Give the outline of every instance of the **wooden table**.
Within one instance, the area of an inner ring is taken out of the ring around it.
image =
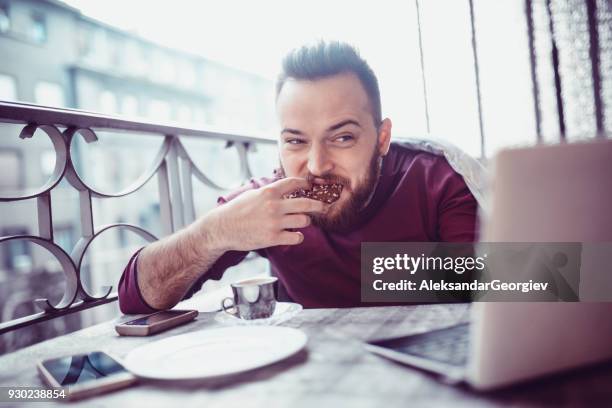
[[[442,384],[429,374],[399,365],[364,351],[358,339],[387,335],[407,334],[467,321],[469,317],[469,306],[462,304],[307,310],[283,325],[302,329],[309,337],[307,348],[284,362],[221,380],[173,384],[157,382],[142,382],[134,387],[82,401],[69,406],[123,407],[186,407],[228,408],[257,406],[266,407],[382,407],[459,406],[472,407],[495,406],[612,406],[612,364],[605,364],[486,394],[480,394],[463,387],[453,387]],[[123,357],[137,346],[166,337],[195,330],[216,327],[212,314],[201,314],[196,322],[150,338],[120,338],[114,331],[114,324],[125,317],[44,342],[0,357],[0,385],[41,386],[35,369],[36,360],[99,349]]]

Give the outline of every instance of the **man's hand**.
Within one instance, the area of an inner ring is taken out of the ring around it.
[[[191,285],[217,261],[227,250],[246,251],[280,245],[295,245],[302,242],[303,236],[301,232],[286,230],[307,227],[310,223],[309,212],[327,212],[329,204],[307,198],[284,199],[283,196],[301,188],[310,188],[306,179],[294,178],[286,178],[258,189],[245,192],[229,202],[218,207],[203,216],[187,227],[171,235],[144,248],[138,258],[138,286],[145,301],[154,308],[163,309],[170,308],[180,301]]]
[[[230,250],[246,251],[280,245],[293,245],[300,244],[303,240],[303,234],[298,231],[288,231],[288,229],[299,229],[310,225],[311,220],[308,214],[315,212],[324,213],[328,211],[329,204],[307,198],[284,199],[284,196],[299,189],[307,189],[311,187],[305,179],[291,177],[282,179],[258,189],[247,191],[231,201],[214,209],[206,216],[211,238],[214,242],[214,246],[225,251]]]

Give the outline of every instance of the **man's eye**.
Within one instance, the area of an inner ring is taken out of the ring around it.
[[[343,143],[344,142],[348,142],[354,140],[354,137],[351,135],[342,135],[344,136],[339,136],[339,137],[335,139],[335,141]]]
[[[300,139],[287,139],[286,138],[285,143],[290,144],[300,144],[304,143],[304,141]]]

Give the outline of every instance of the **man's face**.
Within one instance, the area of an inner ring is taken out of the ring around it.
[[[390,136],[390,121],[385,120],[379,132],[373,118],[367,94],[356,75],[348,73],[312,81],[287,79],[277,99],[277,110],[281,131],[279,145],[281,168],[286,176],[307,178],[312,184],[340,183],[344,187],[338,201],[332,204],[327,214],[311,216],[314,224],[330,230],[341,230],[349,227],[355,220],[358,211],[366,205],[377,183],[380,167],[380,156],[387,153]]]

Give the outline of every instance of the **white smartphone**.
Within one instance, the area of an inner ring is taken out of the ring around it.
[[[137,379],[112,357],[102,351],[95,351],[87,354],[81,354],[40,361],[37,365],[38,372],[47,386],[54,388],[67,388],[66,400],[73,400],[80,399],[126,387],[135,383]]]
[[[198,310],[169,310],[157,312],[153,314],[120,324],[115,326],[116,331],[121,335],[128,336],[146,336],[154,334],[177,326],[188,322],[198,317]]]

